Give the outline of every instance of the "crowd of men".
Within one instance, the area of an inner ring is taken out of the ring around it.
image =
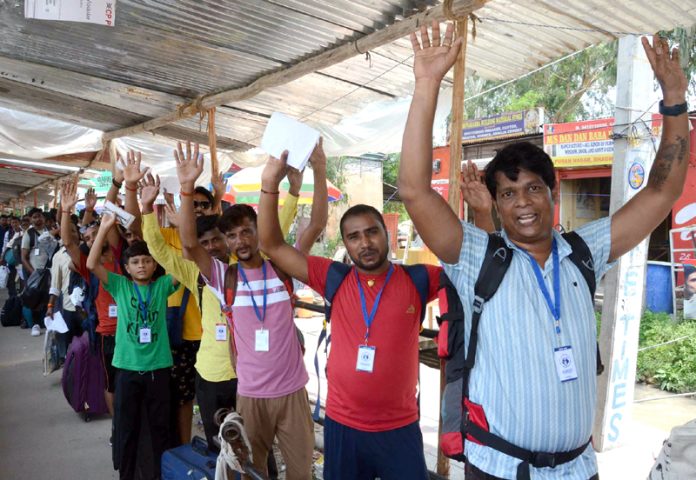
[[[95,296],[96,332],[106,374],[106,398],[113,417],[114,459],[121,479],[134,479],[141,421],[149,422],[154,474],[159,477],[159,461],[166,448],[190,441],[193,400],[198,402],[209,447],[217,450],[214,414],[218,408],[235,408],[243,417],[257,470],[271,475],[270,451],[276,438],[290,479],[311,479],[314,430],[306,387],[308,375],[303,362],[304,349],[293,320],[293,278],[326,296],[331,289],[331,348],[327,366],[328,392],[324,430],[324,479],[427,479],[417,399],[419,333],[424,302],[435,299],[443,270],[455,287],[464,310],[462,343],[471,341],[471,318],[477,316],[478,355],[467,376],[458,407],[466,409],[461,425],[467,479],[598,479],[597,465],[590,438],[596,397],[596,328],[592,302],[580,272],[571,260],[572,246],[553,227],[553,205],[558,191],[552,161],[543,151],[529,144],[512,144],[499,152],[486,169],[483,182],[470,170],[461,183],[464,199],[476,207],[476,226],[461,221],[431,186],[433,121],[440,83],[454,62],[462,41],[454,40],[451,25],[442,37],[436,22],[430,35],[426,26],[413,36],[415,89],[404,136],[399,177],[400,195],[423,240],[443,264],[424,268],[428,290],[421,293],[407,269],[390,261],[387,233],[380,211],[365,205],[351,206],[340,219],[340,234],[353,266],[337,282],[334,262],[308,253],[327,222],[326,159],[320,142],[310,157],[315,186],[310,224],[291,246],[284,239],[293,218],[303,174],[286,166],[286,156],[269,159],[263,172],[259,210],[240,203],[221,209],[222,178],[213,176],[213,193],[196,185],[204,167],[197,145],[179,145],[174,154],[180,186],[180,210],[169,209],[171,227],[161,228],[154,206],[160,191],[159,179],[142,168],[140,154],[130,152],[121,170],[116,170],[106,199],[117,203],[119,191],[125,193],[124,208],[137,218],[126,231],[109,212],[95,218],[96,197],[89,193],[81,220],[74,214],[78,199],[76,182],[64,184],[56,218],[35,208],[25,217],[2,218],[3,254],[20,243],[21,262],[13,265],[9,293],[15,296],[35,270],[50,267],[52,275],[48,301],[43,310],[24,315],[26,326],[39,333],[41,318],[61,309],[70,329],[66,342],[83,328],[82,316],[70,301],[71,278],[78,274]],[[577,231],[591,253],[594,276],[598,281],[616,259],[638,244],[663,220],[682,191],[688,155],[688,130],[685,100],[686,83],[677,52],[656,36],[653,45],[644,39],[644,47],[663,93],[664,129],[647,186],[614,215],[587,224]],[[513,257],[497,293],[483,306],[474,286],[494,235],[500,238]],[[278,212],[279,184],[286,175],[291,185],[282,209]],[[492,207],[500,220],[501,232],[493,234]]]

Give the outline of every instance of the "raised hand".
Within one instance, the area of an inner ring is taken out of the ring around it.
[[[685,95],[688,85],[688,81],[684,72],[680,64],[680,56],[679,49],[675,47],[671,52],[667,40],[656,34],[653,38],[653,45],[651,46],[649,40],[645,37],[641,38],[642,44],[651,66],[660,85],[663,93],[665,105],[672,106],[672,105],[684,103],[685,99]]]
[[[174,156],[177,164],[177,173],[181,186],[193,186],[203,170],[203,155],[199,153],[199,145],[195,144],[192,150],[190,141],[186,141],[186,152],[184,153],[181,142],[177,143],[177,148],[174,152]]]
[[[141,152],[137,152],[130,150],[127,155],[127,158],[123,172],[123,177],[126,183],[133,187],[144,177],[148,170],[148,169],[141,171],[141,164],[142,156]]]
[[[215,195],[222,194],[226,193],[226,182],[224,178],[224,174],[221,170],[221,172],[212,172],[211,177],[211,181]]]
[[[285,150],[279,159],[269,156],[262,174],[262,190],[272,193],[278,193],[279,184],[286,175],[288,170],[287,163],[288,152]]]
[[[439,21],[432,21],[432,42],[428,34],[428,29],[426,25],[421,26],[420,31],[420,42],[415,32],[411,33],[410,37],[414,53],[414,71],[416,82],[432,80],[439,83],[455,62],[463,39],[459,38],[453,41],[454,27],[452,23],[448,24],[444,37],[441,42]]]
[[[167,203],[165,206],[165,212],[170,226],[178,228],[180,224],[180,216],[174,204]]]
[[[300,171],[296,169],[291,167],[287,167],[286,172],[289,184],[289,193],[294,196],[299,196],[301,188],[303,181],[304,170]]]
[[[323,137],[320,137],[317,145],[313,151],[310,157],[309,161],[313,169],[320,167],[325,167],[327,161],[325,153],[323,149]]]
[[[88,210],[93,210],[96,206],[97,200],[97,196],[95,191],[94,188],[89,188],[86,193],[85,196],[85,208]]]
[[[124,163],[120,155],[117,151],[117,159],[113,166],[112,171],[112,180],[118,184],[122,184],[124,180],[124,175],[123,171]]]
[[[160,187],[160,180],[158,175],[153,177],[152,173],[148,173],[143,179],[140,183],[141,190],[141,194],[140,194],[143,205],[148,205],[150,208],[155,201],[159,193]]]
[[[105,211],[101,218],[100,226],[100,230],[108,230],[113,227],[116,222],[116,218],[114,214],[110,212],[106,211]]]
[[[69,213],[74,208],[78,201],[77,192],[77,177],[73,180],[69,180],[61,185],[61,209]]]
[[[476,212],[484,213],[489,215],[492,210],[493,202],[491,195],[487,188],[480,178],[477,166],[469,159],[466,169],[462,172],[462,176],[459,184],[464,201]]]

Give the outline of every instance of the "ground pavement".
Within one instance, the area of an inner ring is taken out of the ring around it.
[[[28,330],[10,327],[0,329],[0,472],[3,479],[28,479],[49,478],[53,480],[71,480],[77,478],[89,480],[114,479],[118,478],[111,465],[111,450],[107,443],[110,433],[110,420],[108,416],[97,418],[88,423],[70,409],[63,395],[60,383],[61,370],[44,378],[41,360],[44,334],[39,337],[31,337]],[[664,400],[634,404],[632,442],[625,447],[599,454],[600,476],[604,479],[645,479],[654,459],[671,428],[696,417],[696,400],[685,398],[671,398]],[[422,426],[427,461],[430,469],[435,470],[438,404],[437,399],[439,373],[434,370],[421,365],[422,398]],[[321,318],[297,319],[298,325],[305,335],[307,351],[305,362],[311,378],[307,386],[311,399],[316,398],[317,387],[313,361],[317,338],[321,328]],[[660,396],[665,394],[653,388],[637,385],[636,398]],[[460,464],[452,462],[451,479],[463,479],[463,473]],[[7,292],[0,289],[0,305],[4,304]],[[322,383],[322,397],[326,395],[326,382]],[[322,352],[322,365],[325,358]]]

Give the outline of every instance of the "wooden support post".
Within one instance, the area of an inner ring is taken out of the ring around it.
[[[456,21],[455,26],[456,37],[462,37],[463,43],[454,67],[454,79],[450,131],[450,167],[449,182],[448,203],[457,216],[460,217],[461,196],[459,186],[459,181],[461,170],[462,144],[461,139],[461,131],[464,115],[464,106],[465,68],[468,32],[468,17]],[[449,477],[450,466],[448,458],[444,456],[440,448],[439,441],[442,431],[442,420],[441,415],[438,427],[438,448],[437,473],[445,477]],[[442,399],[446,382],[444,361],[441,361],[440,370],[440,412],[442,407]]]
[[[450,132],[450,168],[448,202],[453,211],[459,216],[460,210],[460,192],[458,183],[461,171],[462,150],[461,135],[461,131],[464,115],[464,105],[465,69],[467,42],[468,17],[462,20],[458,20],[455,25],[456,37],[462,37],[462,46],[458,57],[454,67],[454,77]]]

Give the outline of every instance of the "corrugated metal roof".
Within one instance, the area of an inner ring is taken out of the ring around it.
[[[263,76],[372,33],[435,4],[438,0],[208,0],[117,0],[115,28],[86,24],[28,20],[23,17],[23,1],[0,2],[0,105],[63,119],[103,130],[115,130],[169,113],[203,93],[242,87]],[[476,11],[476,37],[468,43],[467,70],[483,77],[498,80],[515,78],[561,56],[592,44],[621,36],[622,32],[643,33],[696,24],[696,0],[581,0],[489,0]],[[373,101],[409,95],[412,89],[411,48],[407,37],[371,50],[368,59],[357,51],[353,58],[261,93],[252,98],[219,108],[216,123],[219,135],[247,144],[258,145],[268,116],[276,109],[313,123],[334,124]],[[179,121],[178,126],[199,132],[197,119]],[[455,4],[473,3],[459,0]]]

